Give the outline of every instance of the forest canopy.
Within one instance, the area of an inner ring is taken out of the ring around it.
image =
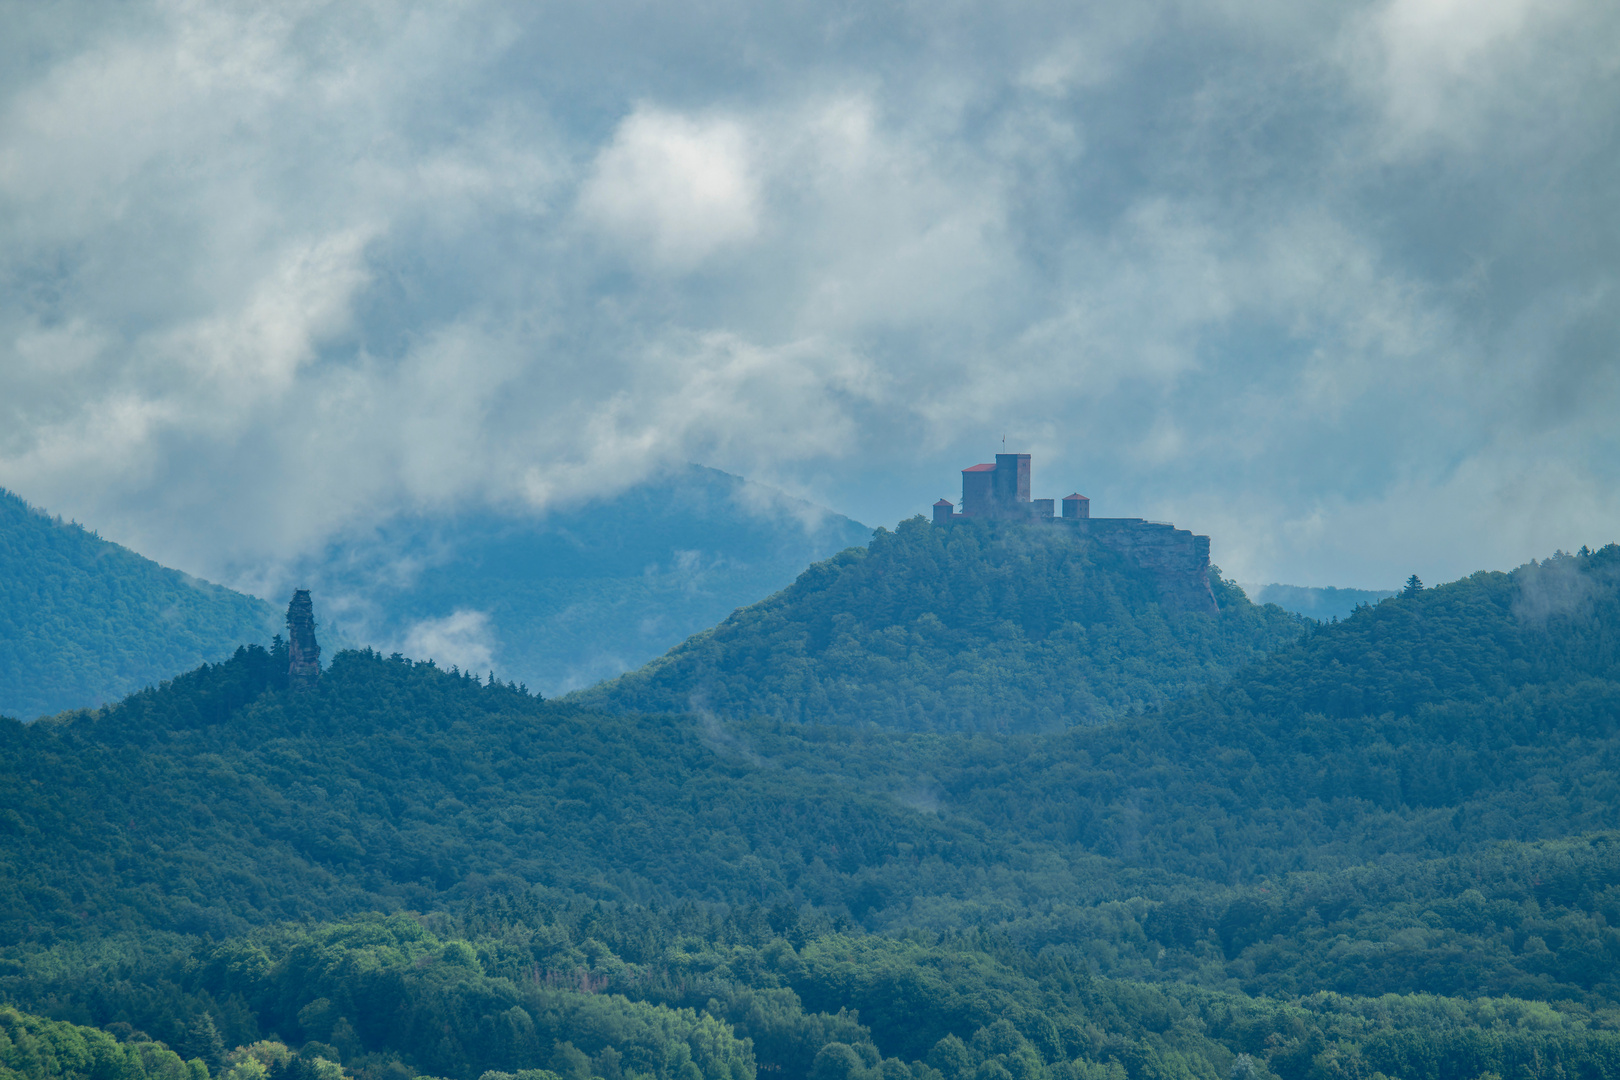
[[[1141,1080],[1620,1077],[1620,587],[1620,547],[1390,597],[1337,623],[1303,625],[1227,679],[1110,721],[1039,733],[922,732],[711,713],[606,713],[539,698],[517,685],[370,651],[339,651],[313,690],[288,687],[285,655],[253,646],[102,709],[0,726],[0,993],[9,1004],[0,1066],[27,1077],[265,1080],[592,1080]]]
[[[1214,570],[1219,616],[1177,612],[1162,608],[1152,575],[1114,551],[1061,529],[985,521],[938,529],[919,517],[877,532],[867,548],[854,548],[810,567],[788,588],[695,636],[643,668],[571,696],[579,704],[619,711],[683,711],[696,707],[732,717],[763,717],[818,724],[870,724],[910,731],[1047,730],[1123,717],[1185,696],[1300,636],[1305,621],[1275,606],[1257,607]]]

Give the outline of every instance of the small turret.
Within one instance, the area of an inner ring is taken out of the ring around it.
[[[288,609],[286,621],[289,632],[288,650],[289,660],[289,686],[297,690],[312,689],[318,680],[320,672],[319,660],[320,650],[316,637],[312,602],[309,589],[297,589],[294,594]]]
[[[954,506],[949,500],[942,498],[933,505],[933,522],[937,525],[949,525],[954,511]]]
[[[1062,515],[1063,519],[1080,520],[1089,519],[1089,498],[1076,493],[1066,497],[1062,501]]]

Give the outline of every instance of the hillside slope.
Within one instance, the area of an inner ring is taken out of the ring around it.
[[[82,528],[48,516],[8,492],[0,491],[0,714],[27,719],[72,708],[95,707],[209,661],[222,659],[244,642],[268,643],[283,622],[277,610],[263,601],[163,567]]]
[[[853,549],[808,569],[789,588],[730,617],[639,670],[572,696],[578,704],[615,710],[676,711],[699,708],[734,717],[760,716],[808,723],[873,724],[900,730],[1048,730],[1120,717],[1182,697],[1299,636],[1304,623],[1281,609],[1257,607],[1215,574],[1222,611],[1218,617],[1162,610],[1150,577],[1109,549],[1050,527],[973,522],[942,530],[916,518],[877,533],[868,549]]]
[[[553,696],[633,669],[742,606],[777,591],[816,560],[868,540],[871,531],[860,523],[718,470],[689,466],[588,505],[532,517],[486,510],[450,516],[398,517],[362,535],[346,537],[288,569],[286,577],[314,590],[329,626],[350,640],[452,665],[494,671]]]
[[[289,691],[284,659],[253,648],[100,711],[0,727],[0,995],[41,1012],[115,1028],[167,1077],[148,1032],[187,1052],[280,1038],[264,1052],[341,1062],[356,1080],[409,1080],[413,1075],[530,1080],[1046,1080],[1476,1080],[1482,1075],[1620,1077],[1620,547],[1393,598],[1278,649],[1224,683],[1150,714],[1045,735],[903,734],[875,728],[592,713],[405,659],[341,651],[314,691]],[[46,1032],[47,1022],[8,1014],[0,1026]]]
[[[1505,993],[1556,1001],[1620,1002],[1620,857],[1620,632],[1620,547],[1500,574],[1482,574],[1319,627],[1215,689],[1148,716],[1047,735],[904,735],[868,728],[596,714],[401,659],[341,652],[313,693],[288,693],[282,662],[255,648],[97,713],[0,728],[0,946],[154,929],[225,936],[264,922],[383,909],[429,910],[531,885],[616,903],[781,904],[888,931],[995,926],[1028,951],[1108,973],[1270,991]]]

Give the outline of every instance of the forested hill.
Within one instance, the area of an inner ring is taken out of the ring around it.
[[[790,587],[690,639],[641,669],[572,696],[579,704],[619,711],[684,711],[694,707],[729,716],[845,724],[869,722],[893,729],[919,731],[1050,730],[1124,716],[1189,694],[1299,636],[1303,620],[1276,607],[1253,606],[1236,586],[1211,573],[1221,610],[1218,617],[1163,610],[1149,575],[1114,551],[1059,529],[1016,523],[968,522],[949,529],[935,528],[918,517],[876,533],[869,547],[852,549],[807,569]]]
[[[1149,714],[1047,735],[905,734],[864,727],[593,713],[399,657],[341,651],[313,691],[287,689],[284,657],[250,648],[104,710],[0,727],[0,996],[28,1011],[121,1029],[127,1073],[51,1072],[44,1040],[110,1053],[94,1036],[0,1010],[0,1065],[36,1080],[198,1080],[147,1040],[156,1036],[229,1080],[309,1080],[339,1063],[359,1080],[510,1073],[529,1080],[937,1080],[1476,1080],[1483,1075],[1620,1078],[1620,547],[1392,598],[1285,646],[1221,685]]]
[[[265,602],[161,566],[80,527],[49,516],[0,489],[0,713],[26,719],[71,708],[94,707],[197,666],[200,662],[223,659],[243,642],[268,643],[282,622],[278,611]]]
[[[1531,842],[1620,827],[1620,794],[1607,755],[1619,752],[1617,547],[1507,574],[1486,574],[1376,606],[1280,650],[1218,689],[1149,716],[1043,736],[901,736],[868,729],[662,716],[604,716],[405,660],[342,651],[311,694],[283,690],[285,664],[256,648],[95,713],[0,729],[0,927],[11,940],[116,926],[235,932],[259,921],[395,907],[426,909],[472,880],[499,876],[617,900],[775,898],[841,911],[875,928],[952,920],[968,908],[1022,919],[1009,894],[1046,904],[1201,891],[1293,873],[1336,873],[1390,857],[1441,859],[1477,854],[1499,839]]]

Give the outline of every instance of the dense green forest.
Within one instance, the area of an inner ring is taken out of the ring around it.
[[[489,1080],[753,1080],[771,1074],[794,1080],[1162,1080],[1237,1076],[1311,1080],[1344,1077],[1470,1080],[1489,1075],[1620,1076],[1620,1012],[1502,997],[1451,998],[1419,994],[1358,997],[1323,991],[1283,1000],[1191,986],[1100,977],[1047,952],[1033,955],[986,931],[880,937],[835,927],[785,906],[626,908],[598,902],[547,902],[530,893],[489,892],[452,914],[373,916],[329,924],[273,927],[219,943],[198,939],[139,950],[111,942],[70,959],[61,946],[6,983],[67,1021],[99,1025],[141,1048],[179,1047],[191,1070],[247,1080],[243,1060],[298,1058],[316,1068],[333,1062],[360,1080],[396,1080],[418,1074]],[[76,1074],[59,1066],[16,1071],[35,1078]],[[23,1027],[30,1020],[0,1011],[0,1026]],[[166,1060],[172,1080],[183,1080],[177,1054]],[[130,1075],[84,1068],[81,1076]]]
[[[807,564],[869,540],[872,530],[853,520],[719,470],[688,465],[579,507],[553,508],[543,515],[489,511],[401,516],[359,534],[343,536],[287,569],[321,599],[326,624],[355,643],[416,642],[417,659],[435,657],[434,627],[462,612],[466,631],[446,649],[441,632],[436,657],[441,665],[476,663],[471,654],[488,652],[488,665],[549,695],[559,694],[638,667],[743,606],[786,586]]]
[[[282,622],[280,614],[265,602],[161,566],[78,526],[47,515],[0,489],[0,644],[0,714],[29,718],[66,709],[98,706],[202,663],[222,659],[244,642],[267,644]]]
[[[285,651],[252,647],[102,709],[0,726],[0,999],[0,1067],[30,1077],[274,1080],[407,1080],[415,1074],[469,1080],[831,1080],[1531,1080],[1620,1076],[1620,546],[1389,598],[1336,623],[1304,625],[1226,680],[1107,722],[1043,733],[919,732],[708,713],[607,714],[403,656],[341,650],[312,691],[288,688]],[[1277,618],[1237,603],[1222,582],[1226,611]]]
[[[573,696],[579,704],[619,711],[709,710],[729,717],[765,717],[819,724],[871,724],[911,731],[1048,730],[1120,717],[1188,695],[1300,635],[1302,620],[1276,607],[1257,607],[1215,572],[1220,616],[1167,612],[1160,607],[1152,577],[1121,555],[1062,530],[980,521],[938,530],[919,517],[875,534],[869,548],[851,549],[807,569],[788,589],[736,613],[643,668]]]

